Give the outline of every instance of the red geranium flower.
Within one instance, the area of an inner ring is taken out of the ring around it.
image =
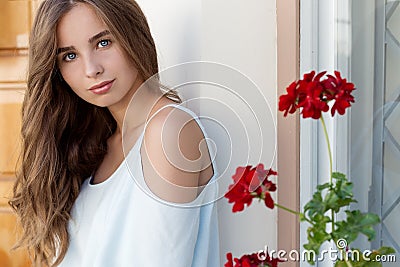
[[[315,72],[313,70],[312,72],[304,75],[304,79],[299,81],[299,101],[297,107],[299,108],[303,108],[302,111],[303,118],[308,118],[319,119],[321,116],[321,112],[325,112],[329,110],[329,107],[324,96],[326,94],[325,90],[320,81],[321,77],[327,72],[322,72],[318,74],[314,77]]]
[[[279,111],[284,111],[284,117],[289,113],[294,113],[297,109],[302,108],[301,113],[304,118],[320,119],[322,112],[329,112],[329,106],[327,102],[334,101],[331,110],[332,117],[336,111],[341,115],[345,114],[345,109],[351,106],[351,102],[354,102],[354,98],[351,94],[354,89],[354,84],[348,83],[346,79],[343,79],[338,71],[335,71],[335,76],[327,75],[327,78],[321,81],[321,78],[326,74],[326,70],[315,75],[315,71],[311,71],[310,73],[306,73],[301,80],[293,82],[286,88],[287,94],[281,95],[279,99]]]
[[[289,113],[293,114],[296,110],[297,109],[298,93],[297,86],[298,88],[298,84],[297,82],[293,82],[285,89],[287,90],[287,94],[285,95],[281,95],[279,99],[279,111],[285,111],[284,115],[285,117]]]
[[[276,191],[276,185],[267,178],[272,175],[277,175],[277,173],[271,169],[265,170],[263,164],[259,164],[255,167],[250,166],[242,167],[238,167],[235,174],[231,177],[235,183],[229,186],[229,191],[225,195],[229,203],[234,203],[232,210],[234,212],[242,211],[245,205],[250,206],[252,202],[253,198],[263,199],[267,207],[272,209],[274,206],[274,202],[270,194],[270,192]]]
[[[248,207],[251,203],[253,198],[250,193],[249,188],[249,183],[246,181],[251,180],[254,175],[255,171],[251,169],[251,165],[246,167],[238,167],[235,174],[232,177],[235,183],[229,186],[229,191],[225,195],[229,203],[234,203],[232,211],[235,212],[241,211],[244,209],[244,205],[247,204]]]
[[[243,255],[241,258],[236,258],[232,259],[232,253],[227,253],[227,260],[229,260],[225,263],[224,267],[258,267],[267,265],[268,266],[272,267],[276,267],[278,266],[278,262],[282,262],[284,261],[277,258],[272,257],[267,253],[266,257],[263,261],[258,253],[248,254]]]
[[[330,99],[336,100],[330,111],[333,117],[336,111],[341,115],[345,114],[345,109],[351,106],[351,102],[355,103],[354,102],[354,96],[350,95],[355,88],[353,83],[348,83],[346,79],[343,79],[338,71],[334,71],[335,77],[329,74],[328,77],[324,82],[324,86],[330,93]]]
[[[233,260],[232,253],[227,253],[226,256],[228,261],[224,264],[224,267],[234,267],[233,262]]]

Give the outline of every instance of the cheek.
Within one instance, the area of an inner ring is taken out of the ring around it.
[[[117,46],[116,48],[116,52],[114,55],[114,59],[116,59],[111,62],[116,63],[115,66],[117,68],[121,71],[125,73],[129,73],[132,76],[137,76],[138,70],[137,72],[137,68],[133,62],[128,59],[130,58],[128,54],[124,52],[120,46]]]
[[[129,62],[125,62],[125,69],[124,67],[125,75],[126,75],[131,79],[135,81],[137,79],[138,75],[138,71],[136,67],[135,67],[133,63]]]
[[[65,82],[73,89],[79,85],[79,70],[78,66],[72,67],[74,66],[64,66],[60,68],[60,70],[61,74]]]
[[[68,67],[60,68],[60,71],[63,79],[68,85],[76,95],[85,100],[86,98],[85,93],[83,93],[87,90],[82,90],[83,87],[84,89],[84,86],[81,81],[82,81],[82,78],[80,74],[79,75],[79,70],[78,66],[70,67],[69,65]]]

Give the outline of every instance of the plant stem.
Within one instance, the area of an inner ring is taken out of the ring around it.
[[[349,267],[353,267],[351,263],[351,261],[350,263],[346,257],[345,261],[347,266]]]
[[[349,260],[348,260],[345,249],[339,249],[340,252],[342,256],[342,258],[345,262],[347,266],[348,267],[353,267],[353,266]],[[336,243],[338,242],[334,240],[335,244]]]
[[[275,206],[288,212],[298,216],[311,224],[313,224],[313,222],[306,218],[303,213],[295,211],[291,209],[277,203],[274,203]]]
[[[313,224],[314,223],[305,217],[303,213],[295,211],[291,209],[279,204],[274,202],[274,204],[275,206],[288,212],[298,216],[311,224]],[[252,192],[249,194],[259,199],[260,201],[264,199],[265,197],[264,193],[263,192],[260,198],[256,192]]]
[[[281,205],[277,203],[274,203],[275,207],[276,205],[277,207],[282,209],[291,213],[299,216],[302,215],[300,212],[295,211],[291,209]]]
[[[328,134],[325,122],[322,114],[320,118],[322,124],[326,141],[328,149],[329,161],[329,182],[332,188],[333,185],[332,168],[333,163],[332,156],[331,148]],[[334,232],[335,219],[334,215],[335,215],[333,210],[331,210],[332,229],[331,231]]]
[[[325,122],[323,117],[322,114],[320,118],[323,128],[325,137],[327,144],[328,149],[329,161],[330,167],[329,165],[330,181],[331,186],[333,182],[332,177],[332,167],[333,163],[332,156],[331,148],[328,134]]]

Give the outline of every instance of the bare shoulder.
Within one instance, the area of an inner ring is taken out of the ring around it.
[[[207,146],[204,139],[204,135],[195,118],[186,112],[178,108],[171,106],[161,108],[147,124],[144,139],[144,144],[142,147],[142,156],[145,180],[150,189],[155,194],[159,197],[167,201],[184,203],[194,200],[198,195],[200,180],[200,174],[210,160]]]
[[[152,141],[161,140],[166,148],[176,149],[180,147],[185,156],[192,160],[197,159],[200,153],[198,145],[204,139],[204,135],[195,118],[186,112],[178,108],[169,106],[161,109],[148,123],[146,130],[145,139]]]

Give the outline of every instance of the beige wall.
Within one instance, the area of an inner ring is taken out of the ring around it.
[[[299,142],[299,115],[294,115],[284,118],[281,112],[277,115],[278,154],[278,168],[279,172],[278,191],[278,203],[292,209],[299,210],[300,193],[299,190],[299,161],[300,157]],[[293,81],[299,78],[299,0],[287,0],[283,1],[277,1],[277,19],[278,43],[277,47],[278,59],[278,95],[285,93],[285,88]],[[295,249],[299,250],[299,224],[297,217],[283,210],[278,210],[278,247],[287,251]],[[295,262],[281,263],[281,266],[297,266],[300,264]]]
[[[30,1],[18,1],[0,0],[0,8],[1,12],[0,21],[0,48],[6,48],[26,46],[27,45],[28,29],[30,26],[30,16],[29,14],[31,6],[30,5]]]
[[[0,0],[0,8],[1,12],[0,19],[0,266],[15,267],[30,266],[27,254],[24,250],[11,251],[11,249],[15,244],[17,236],[16,218],[8,204],[15,179],[15,172],[20,146],[21,109],[21,105],[26,84],[25,84],[27,64],[27,43],[31,17],[30,13],[32,9],[33,1],[16,1]]]

